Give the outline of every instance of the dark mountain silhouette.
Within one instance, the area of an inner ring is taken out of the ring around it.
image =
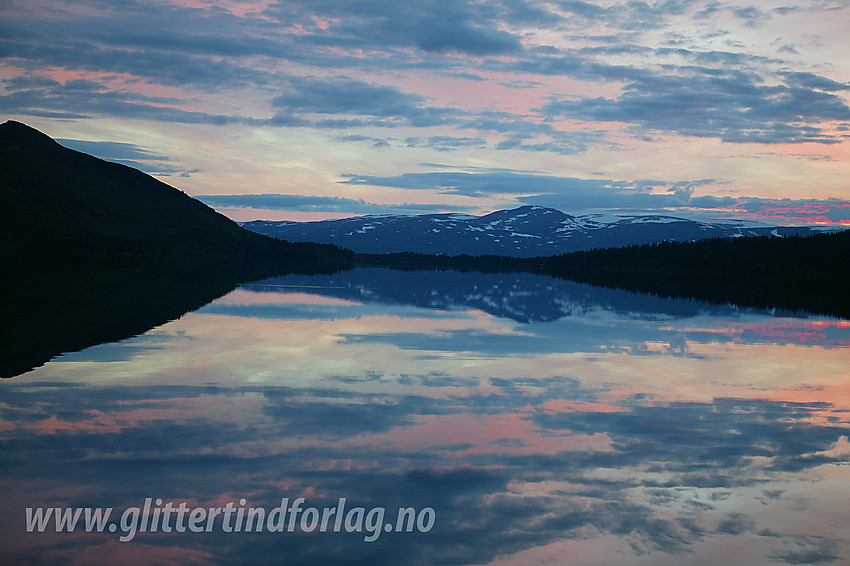
[[[288,270],[282,262],[249,256],[243,261],[232,258],[170,255],[54,254],[46,258],[40,255],[8,254],[0,262],[0,378],[13,377],[43,364],[59,354],[76,351],[102,343],[123,340],[175,319],[206,304],[233,289],[243,282],[291,273],[307,274],[333,273],[327,266],[313,270],[303,262],[293,262]]]
[[[760,238],[739,237],[594,250],[546,257],[458,256],[414,254],[361,255],[326,244],[285,242],[247,231],[193,198],[132,168],[104,161],[60,146],[46,135],[15,121],[0,125],[0,358],[0,376],[18,375],[61,353],[132,336],[205,304],[243,282],[288,273],[332,273],[357,264],[432,271],[426,275],[376,273],[384,279],[373,285],[384,290],[384,296],[414,304],[471,304],[487,309],[507,296],[506,306],[493,312],[521,320],[543,320],[560,314],[551,308],[554,287],[538,277],[503,278],[479,276],[492,290],[478,293],[468,277],[436,273],[432,270],[482,271],[487,273],[526,272],[669,297],[694,298],[707,301],[850,317],[849,272],[850,232],[800,237],[791,232]],[[454,215],[416,221],[449,227],[448,233],[511,233],[512,243],[528,238],[532,231],[556,230],[577,219],[538,207],[497,213],[468,222],[465,229]],[[632,225],[669,226],[677,223],[657,218],[594,228],[611,235]],[[445,300],[437,301],[432,290],[412,283],[431,278],[448,281]],[[534,304],[517,303],[519,280],[532,282]],[[410,233],[427,240],[420,227]],[[361,226],[363,233],[378,231]]]
[[[316,262],[345,256],[339,249],[328,246],[283,243],[248,231],[196,199],[133,168],[109,162],[63,147],[46,135],[22,123],[8,121],[0,126],[0,252],[69,252],[235,256],[263,256],[295,261]]]
[[[79,350],[102,343],[125,339],[182,316],[185,312],[196,309],[233,289],[250,274],[238,263],[170,256],[56,255],[50,261],[16,254],[5,258],[0,276],[0,290],[4,299],[0,304],[0,378],[13,377],[43,364],[56,355]]]
[[[289,272],[328,273],[353,265],[354,253],[330,245],[287,243],[250,232],[193,198],[137,170],[64,148],[47,136],[23,124],[11,121],[0,125],[0,378],[18,375],[48,361],[55,355],[133,336],[197,308],[244,282]]]

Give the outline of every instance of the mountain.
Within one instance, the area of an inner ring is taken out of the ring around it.
[[[102,343],[125,339],[177,318],[206,304],[236,287],[240,282],[250,277],[239,263],[171,256],[57,255],[44,262],[42,258],[17,254],[12,257],[5,257],[0,272],[0,344],[0,378],[13,377],[39,366],[60,354],[79,350]]]
[[[730,315],[745,310],[727,305],[715,305],[680,299],[663,299],[655,296],[602,287],[596,287],[550,276],[526,272],[496,273],[421,270],[407,271],[393,269],[358,267],[344,272],[314,275],[294,274],[272,278],[243,285],[242,289],[271,294],[303,293],[343,299],[354,305],[361,303],[406,306],[447,311],[477,309],[494,316],[522,322],[548,322],[571,316],[587,316],[608,311],[635,318],[663,315],[672,319],[694,316],[708,312]],[[328,305],[330,312],[319,310],[303,316],[333,316],[332,312],[338,305]],[[285,308],[293,308],[287,302]]]
[[[823,231],[819,228],[767,226],[745,221],[706,222],[660,215],[622,216],[595,214],[573,216],[554,209],[535,206],[524,206],[511,210],[498,211],[481,217],[459,214],[447,214],[368,216],[314,222],[268,221],[254,221],[241,223],[247,230],[290,241],[332,243],[359,253],[386,253],[407,252],[454,255],[482,255],[487,254],[526,257],[554,255],[598,248],[618,247],[667,241],[684,241],[751,236],[774,236],[807,235]]]
[[[331,256],[341,251],[329,246],[292,245],[247,231],[201,202],[133,168],[109,162],[63,147],[46,135],[19,122],[8,121],[0,125],[0,252],[74,252],[170,255],[253,256],[292,258],[301,261]]]

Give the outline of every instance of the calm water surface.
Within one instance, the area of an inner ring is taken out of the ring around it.
[[[202,308],[133,338],[59,356],[40,368],[0,383],[0,480],[4,503],[0,516],[2,561],[13,563],[235,564],[476,564],[675,565],[848,564],[850,554],[850,322],[655,298],[535,276],[415,272],[362,269],[332,276],[288,276],[242,286]],[[373,532],[319,532],[245,533],[139,532],[130,542],[119,542],[120,532],[26,533],[26,507],[114,507],[115,516],[149,498],[207,508],[227,505],[270,509],[303,496],[306,507],[379,507],[394,524],[397,508],[433,509],[434,525],[426,532]]]

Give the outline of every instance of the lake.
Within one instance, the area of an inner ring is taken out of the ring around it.
[[[642,295],[529,274],[492,274],[360,268],[336,274],[282,276],[241,285],[203,306],[132,337],[56,356],[44,365],[0,382],[0,482],[5,505],[0,517],[4,562],[22,564],[474,564],[677,565],[846,564],[850,557],[850,322],[843,319]],[[101,532],[84,532],[85,510],[72,532],[59,532],[47,509],[64,516],[85,508],[113,508]]]

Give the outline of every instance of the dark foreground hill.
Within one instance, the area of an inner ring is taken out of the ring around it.
[[[130,167],[105,161],[61,146],[45,134],[18,122],[8,121],[0,126],[0,252],[36,253],[41,252],[85,252],[89,253],[215,256],[260,256],[311,262],[343,257],[347,255],[334,246],[294,244],[279,241],[244,230],[235,223],[199,201],[174,188]]]

